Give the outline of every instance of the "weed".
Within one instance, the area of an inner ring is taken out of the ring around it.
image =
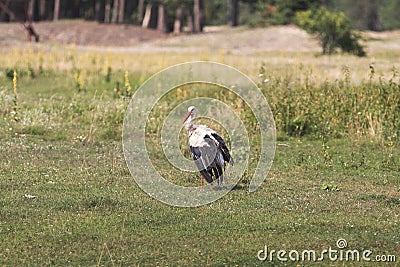
[[[125,81],[124,86],[124,96],[126,97],[130,97],[132,94],[132,90],[129,79],[128,72],[129,71],[125,71],[124,78]]]
[[[374,79],[375,75],[375,67],[373,63],[372,62],[369,66],[370,71],[369,74],[369,79],[371,83],[373,79]]]
[[[323,184],[321,187],[321,189],[327,191],[331,192],[340,191],[340,188],[339,190],[338,186],[330,184]]]
[[[12,115],[14,120],[17,121],[19,121],[18,112],[18,98],[17,89],[18,85],[17,78],[18,77],[17,72],[15,69],[13,72],[13,94],[14,92],[13,99],[13,103],[11,115]]]
[[[112,69],[108,58],[106,58],[106,60],[104,64],[103,73],[104,79],[108,84],[111,81]]]
[[[21,133],[23,134],[40,135],[44,135],[46,131],[44,127],[39,125],[30,125],[32,126],[24,127]]]
[[[82,70],[78,69],[74,71],[75,84],[75,88],[76,88],[78,92],[85,91],[86,91],[84,76],[84,74]]]

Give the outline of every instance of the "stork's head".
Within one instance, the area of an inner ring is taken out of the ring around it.
[[[188,111],[183,121],[184,124],[187,120],[189,123],[195,118],[196,114],[196,108],[194,106],[190,106],[188,109]]]

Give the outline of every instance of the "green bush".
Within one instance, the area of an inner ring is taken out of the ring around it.
[[[361,36],[355,33],[352,28],[350,20],[345,15],[343,12],[332,12],[327,9],[322,7],[322,8],[298,12],[296,14],[296,24],[311,34],[316,34],[322,46],[323,54],[333,54],[339,47],[343,52],[347,52],[359,56],[365,56],[366,54],[363,48],[359,43]]]

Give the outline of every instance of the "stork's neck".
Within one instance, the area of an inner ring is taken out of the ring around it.
[[[195,125],[193,123],[193,116],[189,116],[184,125],[187,132],[189,136],[191,132],[195,129]]]

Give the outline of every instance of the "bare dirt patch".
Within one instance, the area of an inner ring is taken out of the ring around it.
[[[115,47],[134,46],[146,42],[151,42],[157,40],[165,39],[168,36],[155,30],[145,29],[131,25],[123,25],[101,24],[93,22],[81,21],[61,21],[56,23],[50,22],[42,22],[33,24],[40,37],[41,43],[60,44],[75,44],[81,46],[96,46]],[[21,24],[17,23],[2,23],[0,26],[0,44],[2,46],[23,44],[27,43],[27,39]]]
[[[265,28],[256,28],[252,29],[245,26],[234,28],[224,26],[212,27],[205,27],[206,32],[199,34],[184,34],[178,35],[164,34],[155,30],[147,29],[132,25],[118,25],[102,24],[80,20],[64,20],[56,22],[42,22],[33,24],[40,37],[41,43],[52,45],[74,44],[87,49],[104,49],[122,51],[155,52],[196,52],[204,50],[209,51],[224,51],[244,54],[263,51],[275,51],[308,52],[321,53],[321,48],[317,40],[302,30],[294,26],[277,26]],[[400,31],[379,33],[369,32],[364,33],[368,53],[381,53],[388,50],[395,51],[399,49]],[[4,50],[10,47],[23,47],[29,44],[21,23],[0,23],[0,49]]]
[[[225,27],[212,27],[206,28],[207,32],[195,35],[189,34],[184,34],[177,36],[161,33],[155,30],[145,29],[137,26],[129,25],[117,25],[103,24],[78,20],[77,21],[42,22],[34,24],[36,30],[40,36],[40,42],[47,44],[74,44],[78,46],[89,46],[104,47],[120,49],[129,49],[145,51],[168,51],[217,50],[224,49],[245,52],[280,50],[285,51],[314,51],[318,49],[318,43],[303,31],[293,26],[287,26],[264,28],[250,29],[246,27],[233,28]],[[20,23],[4,23],[0,25],[0,46],[4,47],[15,46],[23,46],[27,44],[26,35]]]

